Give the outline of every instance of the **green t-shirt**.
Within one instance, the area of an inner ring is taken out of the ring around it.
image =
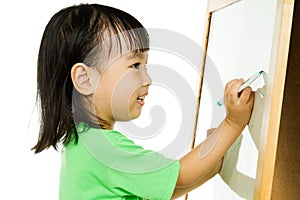
[[[81,122],[77,127],[79,134],[79,139],[77,145],[72,141],[67,145],[65,145],[62,151],[62,156],[60,182],[60,200],[81,200],[116,199],[154,199],[161,200],[170,199],[175,187],[179,172],[180,164],[178,160],[171,160],[158,153],[144,149],[133,142],[117,131],[111,130],[105,130],[88,127]]]

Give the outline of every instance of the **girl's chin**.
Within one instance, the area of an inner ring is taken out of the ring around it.
[[[141,111],[133,113],[132,113],[130,117],[131,118],[125,121],[130,121],[136,119],[141,115]]]

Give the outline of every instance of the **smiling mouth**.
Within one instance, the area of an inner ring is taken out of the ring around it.
[[[143,96],[141,96],[136,99],[139,101],[144,101],[145,97],[145,95]]]
[[[139,96],[137,99],[138,104],[142,106],[145,104],[144,99],[145,101],[145,96],[147,95],[142,95],[144,96]]]

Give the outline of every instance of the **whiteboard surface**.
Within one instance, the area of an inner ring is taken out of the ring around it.
[[[212,14],[209,37],[203,87],[201,97],[196,145],[204,139],[205,131],[212,127],[216,127],[220,121],[220,116],[225,116],[225,109],[216,105],[215,99],[211,95],[213,86],[205,84],[208,82],[212,82],[207,79],[213,79],[213,75],[209,72],[208,68],[216,68],[217,74],[215,74],[216,82],[218,77],[222,80],[223,89],[228,81],[237,78],[244,78],[245,80],[254,73],[263,70],[268,73],[270,58],[276,5],[276,1],[272,0],[266,0],[262,1],[256,0],[242,0]],[[247,127],[243,131],[243,138],[236,168],[239,172],[255,180],[258,155],[258,149],[254,143]],[[209,184],[213,185],[213,200],[226,199],[236,200],[245,199],[252,199],[254,185],[244,185],[247,183],[240,183],[242,190],[248,189],[248,191],[232,191],[222,180],[220,176],[216,176]],[[263,87],[264,82],[262,77],[252,85],[253,90]],[[203,124],[202,122],[205,117],[211,117],[212,124]],[[208,111],[204,108],[208,106],[213,107],[213,114],[206,112]],[[240,193],[247,194],[242,197],[238,195]],[[220,93],[219,98],[224,96]],[[218,120],[214,122],[215,117]]]

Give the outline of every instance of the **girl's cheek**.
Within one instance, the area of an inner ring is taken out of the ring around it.
[[[111,105],[112,111],[114,116],[118,116],[122,118],[123,120],[127,120],[129,119],[131,115],[129,109],[136,100],[139,94],[138,90],[141,86],[142,81],[141,80],[137,74],[132,69],[131,71],[125,74],[117,81],[112,90],[111,99]],[[117,118],[119,117],[114,117]]]

